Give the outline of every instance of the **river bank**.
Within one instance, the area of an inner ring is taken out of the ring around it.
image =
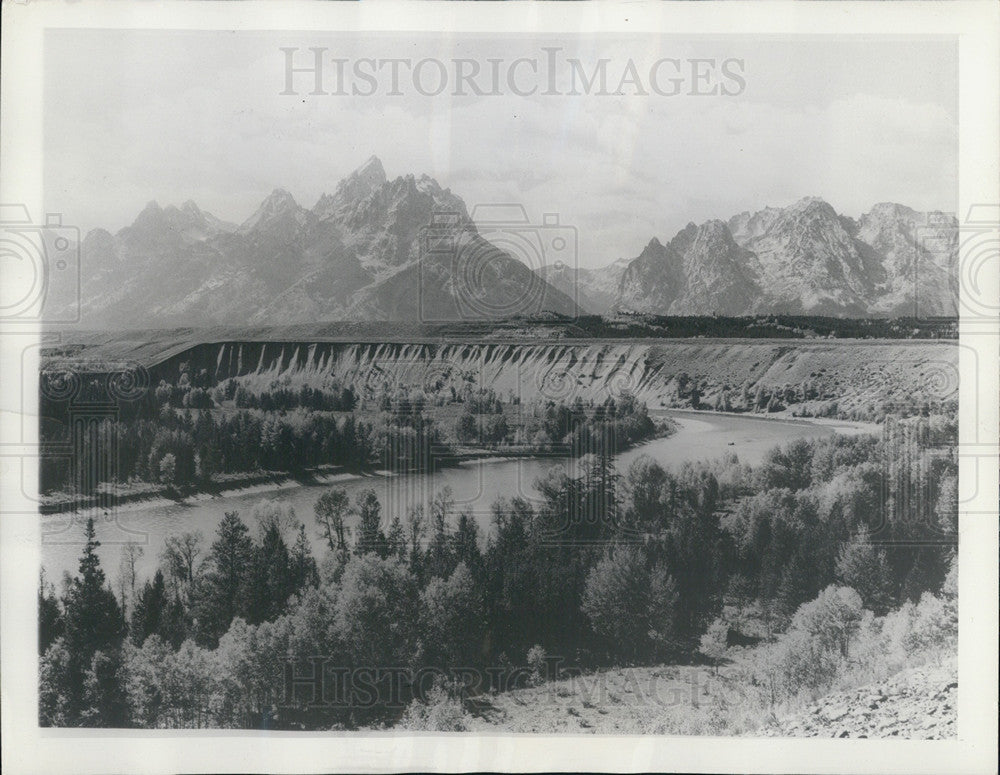
[[[42,561],[49,579],[76,570],[86,517],[94,516],[103,567],[117,569],[122,544],[137,543],[145,550],[137,568],[142,576],[154,573],[165,538],[185,532],[201,532],[207,543],[226,512],[237,511],[253,525],[253,511],[268,499],[293,510],[305,526],[317,557],[326,549],[314,525],[313,508],[316,500],[331,484],[343,488],[352,500],[367,488],[375,491],[386,519],[398,514],[402,518],[417,504],[428,508],[434,494],[450,486],[456,511],[471,514],[484,537],[492,529],[493,505],[497,498],[521,497],[536,506],[542,500],[535,483],[554,467],[561,467],[569,474],[575,473],[575,460],[556,455],[508,458],[494,453],[490,456],[474,458],[419,474],[397,477],[386,471],[355,472],[335,469],[307,480],[290,478],[273,480],[214,494],[201,494],[182,499],[158,498],[104,508],[42,515]],[[652,414],[669,416],[678,426],[674,433],[635,446],[615,457],[617,467],[622,472],[637,458],[647,455],[668,468],[735,455],[744,463],[759,463],[772,447],[798,439],[828,436],[841,431],[837,426],[806,420],[773,419],[756,416],[680,410],[658,410]],[[845,425],[843,430],[858,431]]]
[[[349,469],[345,466],[326,465],[297,471],[259,471],[218,475],[211,481],[177,487],[148,482],[111,483],[99,485],[95,494],[84,496],[56,493],[40,496],[40,514],[53,515],[74,512],[101,512],[107,509],[126,506],[130,509],[197,502],[208,499],[256,493],[277,492],[294,487],[326,485],[366,478],[394,476],[425,472],[391,471],[370,466]],[[563,451],[554,445],[547,449],[525,445],[494,447],[458,446],[448,451],[436,454],[432,462],[435,467],[452,467],[475,461],[486,463],[505,462],[520,459],[550,459]],[[639,443],[643,444],[670,436],[677,428],[668,418],[664,423],[662,417],[655,434]]]

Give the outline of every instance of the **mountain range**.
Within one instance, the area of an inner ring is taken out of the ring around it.
[[[577,297],[582,306],[597,313],[636,312],[664,315],[692,315],[805,314],[841,317],[957,316],[957,220],[951,215],[939,212],[920,213],[897,203],[879,203],[857,220],[840,215],[824,200],[809,196],[785,208],[769,207],[755,213],[743,212],[725,222],[718,220],[689,224],[665,244],[654,236],[636,259],[619,260],[599,270],[548,269],[543,275],[553,286]]]
[[[483,238],[462,199],[426,175],[388,179],[379,159],[372,157],[307,210],[283,189],[275,189],[241,225],[221,221],[189,201],[178,207],[148,203],[131,224],[114,234],[102,229],[91,230],[82,242],[80,307],[83,324],[123,328],[234,324],[279,324],[339,320],[447,321],[520,315],[632,312],[679,315],[710,314],[803,313],[842,316],[891,316],[912,314],[916,295],[921,316],[956,314],[955,218],[941,213],[922,214],[898,204],[879,204],[856,221],[840,215],[820,199],[808,198],[791,205],[685,227],[665,244],[653,237],[637,258],[618,260],[600,269],[578,269],[565,263],[532,267],[499,246],[509,241]]]

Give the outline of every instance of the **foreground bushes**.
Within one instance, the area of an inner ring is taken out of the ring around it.
[[[815,600],[805,603],[795,612],[788,630],[772,642],[753,648],[720,648],[718,636],[721,620],[715,622],[702,640],[702,650],[707,656],[729,663],[728,677],[744,690],[744,702],[758,703],[774,712],[800,707],[831,691],[847,689],[884,679],[902,670],[953,655],[957,647],[957,603],[954,565],[939,593],[924,592],[918,603],[908,602],[881,617],[864,608],[857,592],[847,587],[828,586]]]

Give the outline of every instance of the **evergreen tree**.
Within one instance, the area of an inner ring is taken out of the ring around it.
[[[409,547],[409,567],[414,576],[420,580],[423,576],[423,556],[422,547],[426,532],[426,525],[423,504],[417,504],[408,511],[407,518],[406,534]]]
[[[69,656],[66,664],[65,685],[69,723],[74,724],[86,721],[85,712],[93,698],[86,695],[87,674],[93,669],[95,657],[99,651],[110,660],[114,660],[125,636],[125,623],[115,595],[108,585],[96,551],[100,544],[95,535],[93,518],[89,518],[86,527],[86,543],[80,560],[78,577],[73,578],[65,604],[65,646]],[[99,660],[102,680],[108,677],[105,660]]]
[[[55,588],[51,583],[46,584],[43,570],[40,574],[38,596],[38,611],[39,633],[38,652],[40,656],[44,654],[52,643],[63,634],[64,627],[63,618],[55,592]]]
[[[483,567],[483,558],[479,543],[479,530],[476,521],[470,514],[464,512],[459,515],[458,522],[453,539],[453,549],[456,562],[460,564],[463,562],[474,578],[481,578]]]
[[[453,501],[451,488],[447,486],[434,495],[431,506],[431,518],[430,522],[431,534],[429,546],[426,555],[424,568],[429,577],[446,578],[450,576],[457,562],[452,551],[449,520],[450,513],[453,506]]]
[[[199,613],[199,641],[214,648],[219,638],[228,628],[234,617],[246,615],[248,604],[247,597],[249,576],[253,567],[254,546],[247,527],[236,512],[227,512],[217,530],[217,538],[211,548],[208,559],[208,571],[206,575]]]
[[[405,531],[402,522],[397,514],[393,516],[386,538],[388,556],[396,558],[404,562],[406,561],[407,547]]]
[[[295,544],[291,552],[291,574],[293,586],[296,591],[300,591],[308,587],[316,587],[319,582],[319,577],[317,564],[313,556],[304,525],[300,523]]]
[[[251,573],[249,578],[247,621],[251,624],[258,624],[264,621],[272,621],[285,611],[288,599],[296,590],[294,584],[292,562],[289,552],[276,522],[272,521],[265,527],[260,547],[255,547]]]
[[[176,651],[188,639],[191,628],[191,618],[187,608],[179,596],[175,596],[170,601],[161,620],[159,636],[165,641]]]
[[[130,633],[133,643],[140,648],[149,635],[161,633],[161,629],[164,623],[164,616],[167,605],[167,596],[163,572],[158,568],[151,583],[147,581],[137,599],[133,613]]]
[[[791,617],[801,604],[814,598],[818,592],[817,587],[819,581],[816,577],[815,569],[800,549],[796,549],[781,575],[776,592],[777,613],[786,620]]]
[[[384,558],[388,555],[388,544],[385,534],[380,530],[381,514],[381,505],[378,500],[377,495],[373,489],[367,489],[359,494],[356,500],[355,510],[359,519],[357,540],[354,553],[358,556],[369,553],[376,553],[379,557]]]

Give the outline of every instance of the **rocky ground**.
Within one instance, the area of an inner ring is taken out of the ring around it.
[[[662,666],[612,669],[481,698],[475,703],[469,728],[476,731],[500,728],[505,731],[522,733],[671,734],[694,735],[725,734],[728,729],[744,734],[760,723],[759,708],[748,708],[746,713],[720,715],[719,701],[730,689],[725,676],[718,676],[709,668],[689,666]]]
[[[904,671],[886,680],[848,691],[833,693],[824,697],[807,710],[785,718],[762,732],[771,736],[858,738],[945,739],[955,738],[957,733],[957,665],[953,662],[940,665],[930,665]]]
[[[890,678],[855,689],[830,693],[805,709],[781,718],[761,713],[760,705],[747,694],[738,673],[688,666],[614,669],[578,678],[550,682],[534,687],[478,698],[464,728],[480,731],[499,728],[505,731],[544,733],[562,732],[612,734],[728,735],[745,736],[925,739],[954,739],[957,731],[957,666],[953,660],[903,671]]]

